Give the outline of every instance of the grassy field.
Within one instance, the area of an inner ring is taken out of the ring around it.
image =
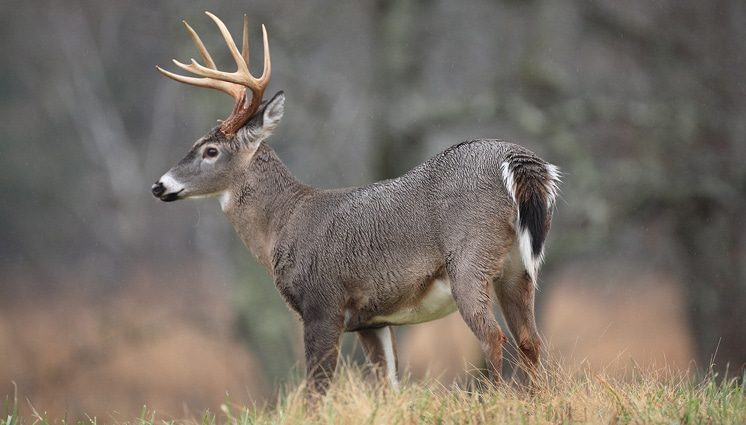
[[[434,381],[415,383],[405,382],[398,392],[374,382],[356,367],[343,366],[329,393],[315,410],[306,408],[302,384],[283,392],[273,406],[239,406],[227,400],[217,412],[206,411],[184,418],[167,417],[145,407],[139,417],[130,419],[89,417],[82,420],[46,417],[40,406],[29,407],[31,413],[20,417],[16,416],[19,400],[10,397],[6,400],[5,413],[0,420],[0,425],[68,423],[93,424],[113,423],[145,425],[168,424],[343,424],[464,424],[509,423],[534,424],[578,423],[607,424],[611,423],[720,424],[746,424],[746,379],[718,379],[715,375],[698,381],[666,370],[641,370],[634,365],[629,366],[626,377],[614,378],[582,366],[571,370],[555,364],[542,369],[539,387],[531,393],[514,382],[494,386],[478,383],[471,389],[441,386]]]

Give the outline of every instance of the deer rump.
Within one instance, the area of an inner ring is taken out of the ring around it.
[[[549,229],[559,178],[556,168],[520,146],[496,140],[477,140],[454,145],[401,177],[358,188],[327,190],[308,197],[294,208],[289,224],[277,238],[272,257],[276,282],[285,282],[279,289],[292,308],[306,317],[308,308],[344,312],[344,330],[349,331],[393,325],[413,324],[438,319],[457,310],[452,289],[455,274],[460,284],[504,283],[526,275],[535,283],[537,270],[543,255],[544,239]]]

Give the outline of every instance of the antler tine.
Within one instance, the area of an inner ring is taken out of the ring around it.
[[[225,72],[219,70],[204,44],[194,29],[185,20],[183,22],[193,41],[206,65],[202,65],[192,58],[188,65],[173,59],[174,65],[198,77],[189,77],[173,73],[160,68],[156,67],[164,76],[186,84],[215,89],[228,94],[236,100],[232,114],[221,124],[221,131],[227,135],[234,135],[256,111],[261,104],[264,91],[268,84],[271,73],[271,63],[266,26],[262,25],[264,54],[263,73],[258,79],[250,73],[249,65],[248,17],[244,16],[241,53],[239,52],[234,40],[224,23],[216,16],[208,11],[204,12],[214,21],[220,31],[237,66],[236,72]],[[251,98],[248,97],[247,88],[251,90]]]
[[[250,88],[254,91],[263,90],[263,86],[267,83],[271,74],[271,60],[266,27],[262,24],[264,56],[264,66],[262,75],[258,78],[254,77],[248,69],[248,61],[243,58],[249,54],[248,41],[247,18],[244,19],[243,52],[239,53],[237,47],[224,23],[214,15],[209,12],[204,12],[213,19],[221,32],[232,55],[238,67],[237,72],[229,72],[219,71],[209,53],[201,40],[194,30],[185,21],[184,23],[201,55],[208,66],[204,66],[192,59],[190,64],[185,64],[176,60],[172,61],[179,67],[198,76],[238,84]]]
[[[238,68],[238,73],[248,75],[250,74],[246,61],[244,60],[226,26],[220,19],[208,11],[204,12],[213,20],[218,27],[235,62]]]
[[[213,69],[216,69],[216,65],[208,51],[201,40],[199,36],[194,30],[185,19],[182,22],[189,33],[195,45],[199,51],[201,55],[207,66]]]
[[[158,66],[156,66],[157,70],[165,76],[179,82],[199,87],[211,88],[225,93],[237,100],[241,98],[244,90],[242,86],[238,86],[233,83],[207,78],[203,78],[189,77],[173,73]],[[189,66],[173,60],[176,64],[184,69],[189,69]]]
[[[218,80],[247,87],[254,87],[255,83],[250,75],[244,74],[239,71],[231,73],[221,71],[203,66],[191,58],[191,63],[187,65],[176,60],[172,60],[174,64],[183,69],[201,77],[205,77],[211,79]]]
[[[262,26],[263,38],[264,58],[263,71],[261,76],[259,79],[262,85],[266,85],[270,77],[271,73],[271,65],[269,45],[268,41],[268,37],[265,25],[263,23]]]
[[[248,26],[248,18],[246,14],[244,14],[243,25],[243,29],[242,52],[242,56],[248,68],[249,64],[249,49]]]
[[[198,86],[204,86],[207,81],[203,78],[188,77],[173,73],[164,69],[157,65],[156,64],[156,69],[162,74],[167,77],[183,83]]]
[[[242,57],[240,55],[241,60],[237,61],[237,64],[242,64],[244,69],[239,65],[239,69],[235,72],[224,72],[210,67],[206,67],[198,63],[193,58],[190,64],[185,64],[175,60],[173,62],[179,67],[196,75],[204,77],[226,81],[252,88],[252,90],[263,90],[261,86],[266,85],[271,75],[271,61],[266,28],[263,24],[264,66],[262,75],[258,78],[253,77],[248,70],[247,63],[242,61]],[[229,47],[235,49],[236,54],[238,54],[237,48],[231,39]]]

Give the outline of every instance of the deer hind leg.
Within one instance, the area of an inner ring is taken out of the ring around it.
[[[494,316],[490,292],[491,277],[482,272],[477,272],[467,267],[460,267],[456,264],[448,266],[449,279],[451,279],[452,293],[460,314],[468,326],[477,338],[484,353],[487,366],[491,378],[495,383],[501,379],[502,361],[503,357],[502,352],[505,336]]]
[[[373,329],[364,329],[357,332],[367,357],[370,362],[374,365],[376,372],[381,379],[387,379],[392,388],[398,389],[398,381],[397,376],[398,364],[396,346],[394,333],[390,326]]]
[[[519,350],[520,361],[526,374],[533,383],[537,367],[538,366],[541,347],[541,341],[536,326],[534,309],[535,287],[534,283],[526,271],[522,270],[516,274],[506,276],[500,280],[496,281],[495,289],[506,322]]]

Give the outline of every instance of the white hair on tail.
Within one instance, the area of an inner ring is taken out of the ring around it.
[[[537,281],[536,276],[538,267],[532,253],[531,235],[528,229],[521,229],[520,222],[520,210],[518,207],[518,201],[516,197],[515,180],[513,171],[510,163],[506,161],[501,164],[502,177],[505,187],[508,193],[516,206],[516,217],[515,228],[517,233],[519,250],[525,270],[526,270],[535,286]]]
[[[522,229],[519,233],[519,249],[524,266],[524,268],[529,275],[535,287],[538,287],[537,278],[538,269],[543,257],[543,248],[537,259],[533,254],[531,246],[532,246],[530,233],[528,229]]]
[[[534,255],[532,249],[532,237],[528,228],[521,228],[520,221],[520,208],[517,208],[515,228],[518,236],[518,246],[524,267],[536,287],[537,285],[537,276],[539,268],[544,259],[544,245],[538,255]],[[561,180],[561,173],[556,165],[546,164],[547,179],[541,183],[545,185],[547,196],[547,210],[550,211],[554,205],[559,191],[559,184]],[[506,189],[516,206],[519,207],[518,199],[516,197],[516,182],[512,167],[510,162],[506,161],[501,164],[502,177]]]
[[[515,190],[513,173],[511,168],[509,162],[506,161],[501,164],[502,175],[505,187],[507,190],[513,201],[517,204],[517,200],[515,194]]]
[[[551,209],[554,205],[559,192],[559,183],[561,183],[561,177],[562,175],[557,166],[550,164],[546,164],[546,169],[549,176],[549,179],[547,183],[547,191],[549,195],[547,200],[548,202],[548,208]]]

